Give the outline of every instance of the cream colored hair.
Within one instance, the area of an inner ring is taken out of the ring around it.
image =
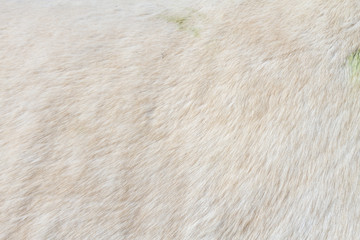
[[[0,0],[0,239],[249,239],[358,239],[360,235],[360,62],[357,50],[360,46],[360,0],[273,0],[180,1],[160,0],[50,1]]]

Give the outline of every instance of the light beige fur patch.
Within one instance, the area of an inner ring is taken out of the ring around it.
[[[360,239],[360,96],[349,80],[349,69],[355,82],[359,83],[359,51],[347,59],[347,55],[360,47],[360,0],[150,0],[0,0],[0,239],[101,239],[140,240],[177,239],[318,240]]]

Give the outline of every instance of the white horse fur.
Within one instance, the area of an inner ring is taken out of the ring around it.
[[[359,239],[360,231],[360,63],[357,51],[360,46],[360,0],[223,0],[131,0],[78,1],[62,0],[0,0],[0,239],[269,239]]]

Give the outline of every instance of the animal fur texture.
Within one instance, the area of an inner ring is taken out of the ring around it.
[[[360,60],[360,1],[356,0],[227,0],[223,1],[211,0],[132,0],[77,1],[63,0],[0,0],[0,239],[258,239],[360,239]]]

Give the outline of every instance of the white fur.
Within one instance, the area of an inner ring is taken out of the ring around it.
[[[356,0],[273,0],[180,1],[160,0],[66,1],[58,0],[12,1],[0,0],[0,239],[315,239],[359,239],[360,230],[360,87],[350,80],[347,57],[360,47],[360,2]]]

